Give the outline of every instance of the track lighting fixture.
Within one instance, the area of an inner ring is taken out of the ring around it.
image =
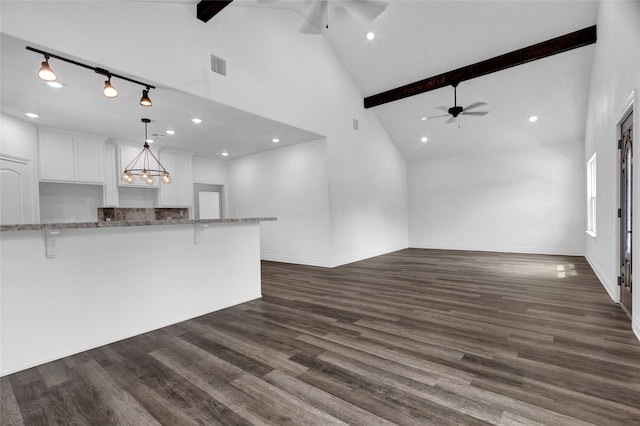
[[[111,72],[111,71],[98,67],[91,66],[44,51],[26,45],[26,49],[43,55],[45,60],[41,63],[41,67],[38,72],[39,77],[43,80],[47,82],[55,81],[57,77],[49,65],[49,59],[54,58],[84,68],[91,70],[98,74],[104,75],[107,79],[104,85],[103,92],[106,97],[113,98],[117,96],[118,92],[111,83],[111,78],[113,77],[128,81],[132,83],[140,85],[144,87],[142,96],[140,100],[140,105],[148,107],[153,105],[149,96],[149,91],[156,88],[155,86],[139,81],[120,75]]]
[[[105,85],[103,91],[104,95],[108,98],[113,98],[117,97],[118,93],[116,89],[111,85],[111,76],[109,75],[107,80],[105,81]]]
[[[45,61],[41,63],[41,67],[39,70],[38,74],[40,78],[44,81],[48,82],[55,81],[57,77],[56,76],[56,75],[50,67],[48,63],[49,57],[50,56],[45,54]]]
[[[147,117],[141,119],[145,126],[145,136],[143,149],[125,168],[121,175],[122,181],[129,184],[135,183],[135,177],[138,176],[142,182],[151,185],[155,184],[155,177],[160,177],[160,181],[165,184],[170,184],[172,180],[170,173],[165,169],[157,158],[150,149],[147,134],[147,126],[150,121]],[[154,164],[150,163],[153,159]]]
[[[147,87],[147,90],[143,89],[142,94],[142,96],[140,100],[140,105],[147,107],[148,107],[152,106],[152,102],[148,95],[149,87]]]

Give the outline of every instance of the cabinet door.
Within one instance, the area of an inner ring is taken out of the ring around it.
[[[108,144],[105,148],[105,175],[104,198],[104,207],[117,207],[119,204],[119,200],[118,181],[120,177],[119,173],[117,173],[116,148],[112,145]]]
[[[40,133],[39,138],[38,150],[39,156],[39,174],[40,180],[63,181],[73,182],[75,180],[74,165],[74,147],[73,138],[59,135]]]
[[[86,140],[78,138],[74,138],[74,142],[75,182],[104,184],[104,145],[95,141]]]
[[[169,207],[191,207],[193,203],[193,186],[191,158],[193,156],[189,153],[182,153],[161,151],[160,160],[167,171],[171,174],[172,180],[172,184],[160,184],[160,196],[159,205]]]
[[[159,178],[156,178],[154,185],[148,185],[142,181],[141,181],[137,175],[133,184],[124,183],[121,179],[121,175],[127,165],[139,154],[143,147],[141,146],[135,146],[119,145],[119,165],[116,176],[121,187],[157,188],[158,188],[159,182]],[[157,156],[156,152],[153,153]]]
[[[176,166],[176,155],[162,151],[161,150],[159,159],[164,167],[170,174],[172,178],[172,183],[168,184],[161,183],[159,191],[159,205],[169,207],[174,206],[178,206],[178,195],[176,183],[179,178]]]

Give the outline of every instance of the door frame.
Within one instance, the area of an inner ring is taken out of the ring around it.
[[[220,195],[219,199],[220,217],[225,218],[226,216],[224,208],[225,208],[224,193],[224,185],[203,183],[194,183],[193,199],[193,203],[194,208],[193,215],[194,219],[199,219],[199,198],[198,194],[200,191],[211,192],[218,192]]]
[[[638,129],[640,110],[633,106],[640,106],[640,89],[636,89],[631,92],[622,105],[617,116],[617,120],[615,129],[616,167],[615,190],[616,210],[621,207],[621,157],[620,150],[617,148],[621,133],[622,124],[631,112],[633,112],[633,128]],[[621,241],[621,221],[616,214],[615,239],[615,270],[616,278],[620,273],[620,263],[622,242]],[[635,308],[631,318],[634,329],[637,327],[640,332],[640,307],[638,303],[633,303],[638,300],[638,296],[633,296],[633,294],[638,294],[639,289],[632,294],[632,309],[635,304]],[[640,236],[637,231],[639,220],[635,220],[632,224],[632,248],[640,247]],[[632,174],[632,182],[636,188],[640,187],[640,168],[637,164],[633,169]],[[637,253],[634,257],[632,254],[632,270],[639,270],[640,257]],[[632,211],[639,212],[640,197],[633,197]],[[620,305],[621,288],[617,285],[615,286],[616,296],[616,302]],[[633,144],[633,157],[638,159],[638,143]]]

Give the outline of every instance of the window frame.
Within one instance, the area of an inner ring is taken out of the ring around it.
[[[587,228],[586,233],[595,238],[597,234],[597,153],[594,153],[587,162],[586,172],[587,200]]]

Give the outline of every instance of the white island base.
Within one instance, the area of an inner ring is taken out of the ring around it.
[[[55,257],[46,259],[46,230],[3,231],[0,236],[1,248],[1,376],[67,356],[261,297],[259,220],[249,221],[155,226],[98,227],[91,229],[61,229],[55,239]]]

